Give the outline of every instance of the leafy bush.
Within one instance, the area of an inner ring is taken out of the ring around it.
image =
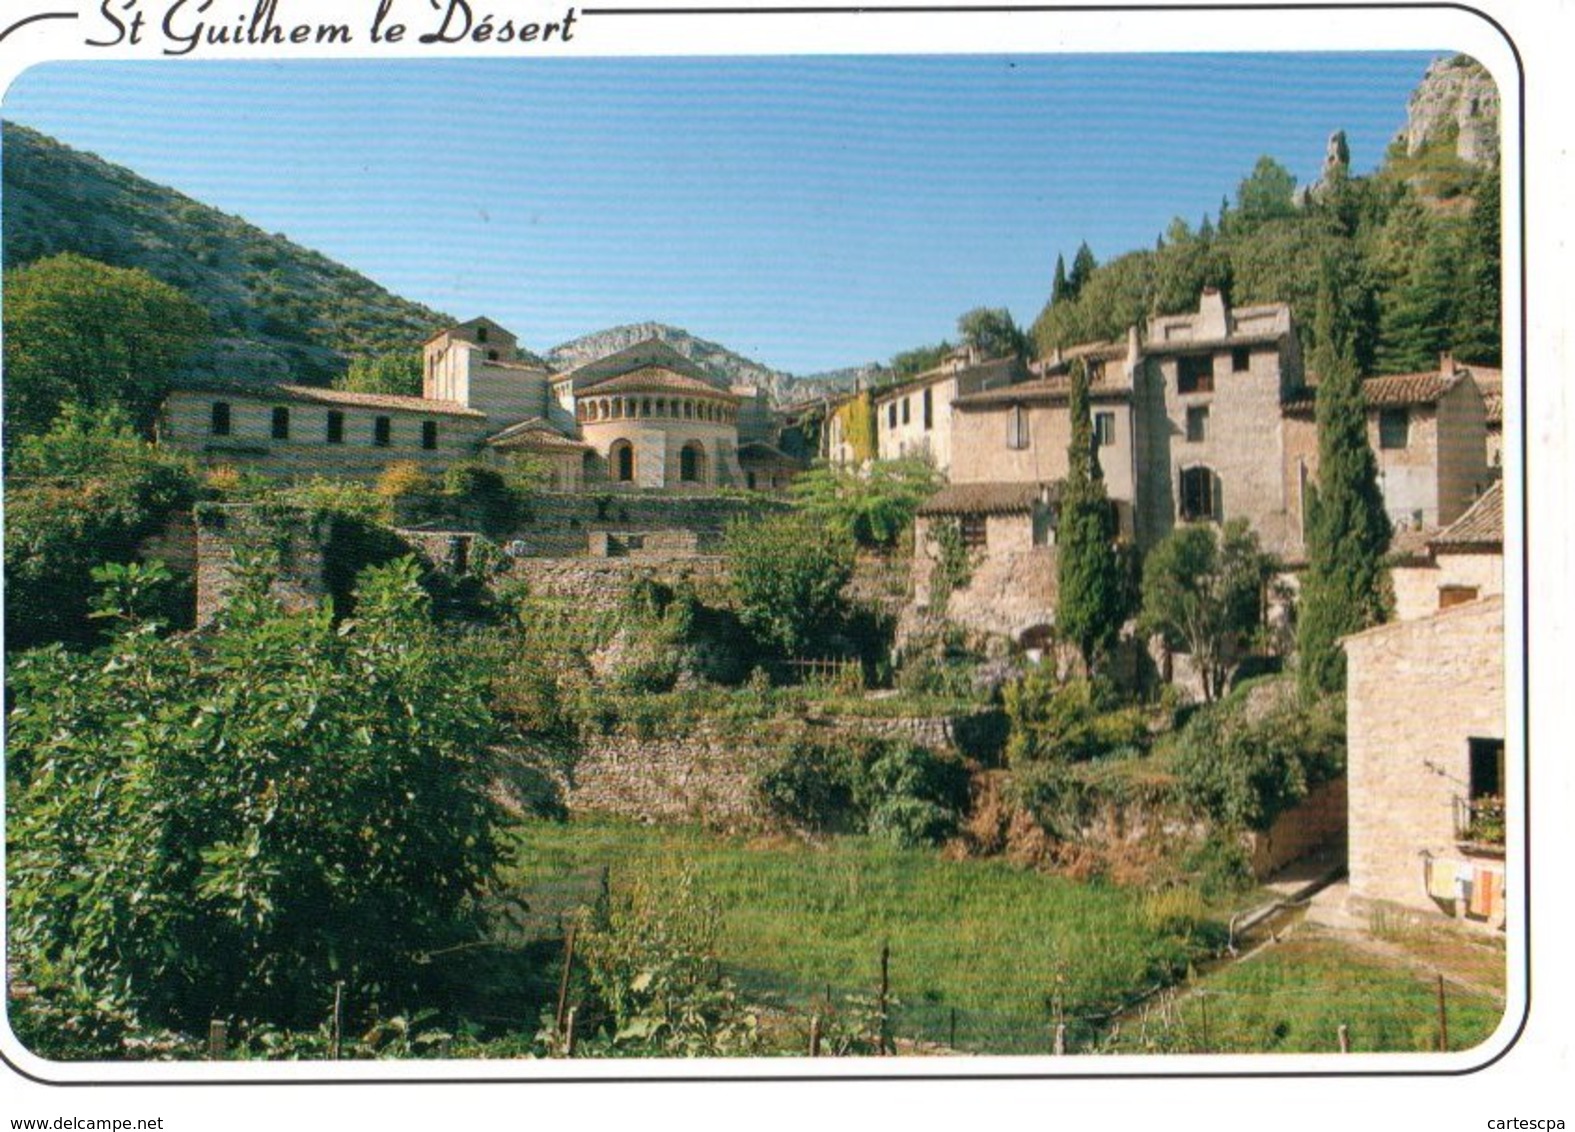
[[[966,766],[954,759],[939,756],[924,747],[896,741],[871,739],[824,744],[802,739],[793,742],[777,761],[756,775],[755,793],[769,813],[786,822],[817,831],[864,831],[902,847],[938,842],[951,834],[968,803],[969,778]]]
[[[839,530],[862,547],[891,549],[899,545],[920,504],[940,486],[940,477],[933,465],[917,458],[876,462],[859,471],[822,464],[795,478],[790,493],[804,512],[819,523]]]
[[[381,474],[376,485],[376,493],[386,500],[394,500],[410,495],[431,492],[437,485],[433,477],[415,461],[399,461],[388,465]]]
[[[1216,821],[1230,827],[1267,831],[1279,815],[1299,803],[1314,786],[1343,774],[1345,758],[1343,702],[1338,696],[1307,703],[1286,695],[1266,710],[1254,714],[1247,698],[1231,701],[1195,714],[1178,740],[1175,769],[1190,800]]]
[[[740,619],[761,644],[791,656],[802,656],[824,646],[846,618],[848,610],[842,591],[854,572],[854,543],[846,533],[803,514],[788,514],[751,522],[736,522],[727,529],[725,544]]]
[[[47,648],[17,657],[8,670],[14,697],[7,738],[29,769],[12,803],[8,869],[11,957],[40,994],[84,1015],[129,1011],[149,1025],[191,1026],[225,1014],[293,1024],[321,1019],[340,979],[362,1004],[387,1006],[413,995],[423,974],[422,953],[467,939],[466,902],[494,865],[493,812],[476,759],[495,733],[483,685],[440,648],[412,562],[406,561],[364,575],[356,622],[336,629],[326,610],[285,615],[269,595],[267,570],[250,563],[220,623],[207,635],[165,639],[136,626],[90,657]]]
[[[100,634],[89,617],[89,602],[97,587],[91,572],[102,564],[135,562],[142,541],[162,530],[172,515],[191,506],[200,490],[190,465],[136,438],[125,415],[114,411],[98,414],[67,407],[47,434],[21,439],[11,459],[4,511],[5,639],[7,649],[21,649],[53,641],[88,645]],[[182,608],[184,592],[169,590],[170,601],[159,615],[179,625],[189,617]]]
[[[1122,707],[1114,689],[1104,681],[1075,679],[1060,683],[1049,665],[1030,668],[1022,677],[1004,689],[1004,702],[1010,725],[1007,747],[1008,763],[1013,765],[1041,761],[1080,762],[1102,757],[1124,748],[1145,749],[1150,738],[1141,707]]]
[[[452,464],[444,473],[443,486],[445,492],[465,500],[476,508],[476,517],[484,532],[493,535],[508,534],[526,516],[524,499],[512,489],[502,473],[487,464],[476,462]]]
[[[614,887],[603,916],[586,918],[581,951],[590,979],[608,1019],[578,1051],[585,1056],[710,1056],[747,1055],[757,1051],[756,1019],[745,1010],[731,982],[720,974],[715,950],[721,922],[718,905],[700,892],[690,871],[643,870]]]

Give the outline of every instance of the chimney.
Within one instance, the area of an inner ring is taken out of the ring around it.
[[[1456,372],[1456,366],[1452,351],[1442,351],[1440,355],[1439,370],[1440,376],[1447,379],[1455,376]]]
[[[1203,339],[1223,339],[1229,335],[1229,323],[1224,298],[1218,289],[1211,287],[1205,287],[1201,294],[1199,311],[1200,315],[1197,331],[1197,337]]]

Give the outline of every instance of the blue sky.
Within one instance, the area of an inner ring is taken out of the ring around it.
[[[47,64],[24,73],[5,96],[4,115],[342,261],[397,293],[461,318],[487,313],[539,350],[610,325],[649,319],[673,323],[779,369],[802,374],[874,360],[953,334],[957,315],[974,306],[1006,306],[1026,326],[1046,300],[1058,251],[1069,261],[1083,239],[1101,260],[1152,243],[1173,217],[1212,215],[1262,153],[1276,157],[1304,184],[1316,177],[1330,131],[1347,131],[1355,172],[1370,172],[1405,119],[1406,100],[1434,53],[1352,54],[503,60]]]

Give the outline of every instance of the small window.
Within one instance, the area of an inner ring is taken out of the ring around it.
[[[897,424],[897,406],[895,402],[888,404],[888,410],[887,414],[888,420],[888,429],[894,429]]]
[[[274,440],[287,440],[290,435],[290,410],[286,407],[275,407],[272,411],[271,435]]]
[[[1479,587],[1460,585],[1446,585],[1439,587],[1439,598],[1438,609],[1443,610],[1476,600],[1479,595]]]
[[[1208,406],[1191,406],[1186,411],[1186,440],[1190,443],[1198,443],[1207,440],[1209,412]]]
[[[1216,521],[1221,517],[1215,479],[1211,469],[1204,467],[1195,467],[1182,470],[1180,478],[1180,512],[1183,520],[1207,519]]]
[[[1180,356],[1177,363],[1178,381],[1178,393],[1185,394],[1204,392],[1212,392],[1214,387],[1213,360],[1211,355],[1194,356]]]
[[[386,447],[390,445],[391,439],[391,418],[384,416],[374,418],[373,442],[375,446]]]
[[[923,391],[922,398],[923,427],[927,432],[933,428],[933,389],[927,388]]]
[[[480,343],[486,343],[488,340],[488,332],[486,326],[481,326],[477,328],[477,341]]]
[[[1114,443],[1115,435],[1115,414],[1111,412],[1096,412],[1093,417],[1093,434],[1096,447],[1105,447]]]
[[[437,446],[438,432],[437,423],[433,421],[423,421],[421,428],[421,447],[425,450],[435,450]]]
[[[1487,798],[1502,799],[1505,789],[1504,743],[1502,739],[1469,739],[1470,771],[1470,791],[1472,800]]]
[[[901,403],[901,418],[902,424],[906,425],[910,423],[910,398],[905,397]]]
[[[228,402],[214,402],[211,407],[210,428],[211,433],[216,436],[230,436],[232,430],[231,407]]]
[[[327,414],[326,433],[326,441],[330,444],[339,444],[344,442],[344,415],[342,411],[336,410],[329,410]]]
[[[1243,346],[1232,349],[1232,371],[1236,373],[1243,373],[1250,370],[1251,351]]]
[[[499,360],[499,352],[493,348],[486,351],[486,356],[489,361],[495,361]]]
[[[987,546],[987,517],[983,515],[963,515],[960,520],[960,532],[963,545],[965,549],[981,549]]]
[[[1408,446],[1409,436],[1409,412],[1406,408],[1380,409],[1379,418],[1379,445],[1381,449],[1404,449]]]
[[[1028,448],[1030,441],[1027,411],[1021,405],[1013,405],[1010,410],[1007,421],[1007,448],[1021,450]]]

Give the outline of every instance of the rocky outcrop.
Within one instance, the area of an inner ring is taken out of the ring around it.
[[[1481,64],[1463,54],[1432,63],[1408,103],[1406,124],[1396,139],[1404,143],[1406,156],[1414,156],[1427,147],[1453,140],[1454,153],[1460,160],[1472,165],[1491,165],[1499,156],[1500,95],[1494,79]]]

